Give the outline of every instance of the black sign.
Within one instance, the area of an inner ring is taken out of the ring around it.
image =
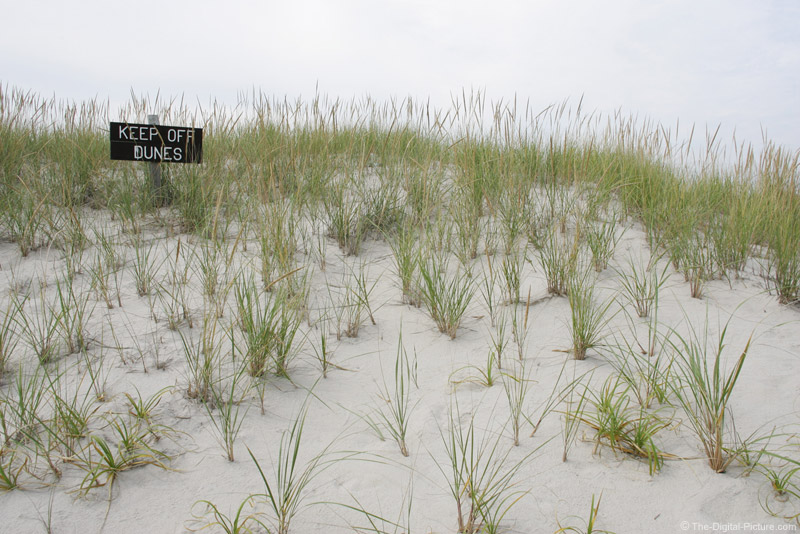
[[[156,125],[110,122],[110,159],[149,162],[201,163],[202,157],[202,128],[197,128]]]

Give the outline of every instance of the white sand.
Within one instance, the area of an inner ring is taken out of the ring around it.
[[[596,527],[620,533],[657,533],[747,530],[746,523],[764,529],[787,530],[797,525],[766,513],[761,504],[766,498],[782,514],[798,513],[798,501],[776,502],[765,478],[734,463],[724,475],[712,472],[681,412],[665,405],[662,414],[675,419],[655,438],[661,449],[685,459],[667,461],[661,472],[651,476],[645,462],[602,446],[594,453],[593,430],[583,425],[566,463],[562,463],[563,414],[551,412],[532,439],[526,423],[519,447],[513,447],[507,424],[509,408],[501,381],[489,388],[467,382],[454,389],[450,376],[467,365],[485,367],[490,340],[489,320],[480,292],[476,294],[454,341],[439,332],[427,311],[402,304],[390,248],[383,241],[367,241],[359,257],[343,259],[334,241],[328,239],[326,271],[315,263],[310,303],[312,321],[327,298],[326,279],[337,285],[346,263],[367,262],[369,279],[378,281],[371,298],[377,326],[366,321],[356,339],[329,337],[331,361],[337,365],[323,380],[311,343],[318,343],[319,327],[300,327],[309,337],[290,366],[291,380],[269,378],[263,416],[254,390],[242,406],[250,408],[235,446],[235,463],[226,459],[203,406],[186,396],[187,372],[180,335],[152,319],[147,297],[137,297],[131,272],[132,248],[128,248],[122,288],[122,305],[110,309],[91,295],[90,356],[102,365],[107,401],[98,403],[91,430],[115,442],[106,422],[115,414],[128,418],[126,392],[147,397],[169,386],[155,412],[156,422],[174,429],[174,443],[164,438],[153,446],[174,456],[167,471],[151,465],[122,472],[112,488],[94,488],[84,495],[77,491],[85,474],[78,466],[62,462],[63,478],[55,481],[41,461],[33,468],[42,481],[22,473],[22,489],[0,495],[0,531],[11,533],[41,532],[50,513],[53,532],[170,533],[203,526],[191,518],[205,508],[196,502],[207,499],[231,516],[246,495],[264,493],[264,486],[247,452],[250,448],[270,477],[281,437],[305,401],[309,407],[301,448],[301,464],[327,448],[332,458],[357,451],[351,459],[333,463],[310,482],[290,532],[353,532],[349,525],[368,526],[365,517],[341,505],[357,505],[375,514],[405,523],[405,503],[411,495],[411,532],[456,532],[456,508],[445,478],[449,466],[442,443],[451,407],[457,401],[464,424],[474,415],[477,436],[491,440],[501,431],[500,448],[510,466],[538,448],[519,471],[516,489],[526,492],[501,522],[507,533],[555,532],[560,524],[584,528],[593,495],[602,498]],[[800,404],[800,310],[780,304],[766,291],[758,262],[752,262],[739,280],[709,282],[703,300],[690,298],[688,285],[674,269],[663,290],[659,318],[664,328],[674,327],[685,336],[687,319],[701,332],[706,317],[712,342],[729,319],[726,356],[729,368],[754,333],[754,339],[730,405],[739,434],[789,432],[793,438],[776,438],[771,445],[796,459],[800,454],[797,427]],[[535,419],[566,358],[568,376],[595,368],[592,384],[597,391],[613,368],[593,349],[585,361],[569,361],[569,304],[565,298],[540,299],[532,308],[525,359],[533,381],[524,408]],[[418,365],[418,388],[412,386],[408,458],[403,458],[390,436],[382,442],[354,412],[375,413],[384,376],[390,388],[400,328],[405,346]],[[64,266],[61,251],[41,249],[22,259],[15,244],[1,243],[0,250],[0,304],[10,303],[12,288],[47,279],[49,296]],[[611,265],[623,267],[628,257],[647,255],[641,228],[629,224]],[[543,273],[526,263],[521,291],[535,299],[547,296]],[[203,309],[197,272],[192,273],[194,329],[182,323],[180,332],[199,340]],[[63,355],[65,388],[73,388],[86,369],[77,355]],[[610,268],[599,275],[598,294],[605,299],[619,290],[617,275]],[[624,316],[615,302],[607,333],[632,338]],[[159,254],[174,250],[176,237],[165,238],[165,230],[151,224],[145,233],[158,240]],[[22,339],[11,361],[12,368],[35,358]],[[269,507],[256,499],[254,511],[270,522]],[[89,274],[77,277],[78,286],[89,292]],[[182,245],[190,249],[198,239],[183,235]],[[254,257],[258,245],[252,241],[243,257]],[[512,341],[505,355],[508,364],[517,352]],[[7,395],[14,375],[2,380]],[[115,241],[127,241],[129,236],[115,232]],[[312,259],[300,253],[298,261],[311,263]],[[485,258],[477,261],[475,272],[479,274]],[[164,316],[158,300],[155,314]],[[230,321],[234,307],[221,320]]]

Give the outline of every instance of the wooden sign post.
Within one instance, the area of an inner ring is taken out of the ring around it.
[[[166,199],[162,187],[162,177],[160,163],[156,161],[148,164],[152,190],[153,195],[156,205],[163,206]],[[148,124],[153,125],[159,125],[159,119],[158,115],[148,115],[147,120]]]

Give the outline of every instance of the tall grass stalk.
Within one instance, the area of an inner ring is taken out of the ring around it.
[[[589,384],[591,380],[591,375],[587,380],[586,384],[583,383],[583,376],[576,378],[573,373],[573,379],[567,391],[564,401],[565,405],[562,434],[563,451],[562,458],[562,462],[566,462],[568,458],[568,454],[575,442],[580,428],[581,423],[584,419],[584,415],[590,395]],[[580,392],[577,390],[581,388]]]
[[[513,374],[507,372],[503,374],[503,385],[509,407],[511,429],[514,446],[519,446],[519,438],[520,432],[524,418],[525,402],[528,393],[531,380],[526,372],[524,361],[519,364],[519,368],[517,372]]]
[[[497,284],[498,274],[493,266],[491,256],[487,255],[487,269],[483,271],[483,276],[479,284],[479,289],[489,314],[491,326],[494,327],[496,324],[497,309],[495,295]]]
[[[407,352],[402,342],[402,332],[399,336],[394,368],[394,387],[391,391],[385,381],[379,395],[380,407],[377,411],[379,417],[388,433],[395,439],[403,456],[408,457],[409,453],[406,441],[409,424],[409,419],[414,407],[410,401],[410,388],[412,380],[412,372]]]
[[[7,305],[0,320],[0,381],[8,370],[10,358],[16,348],[19,338],[15,330],[16,318],[16,314],[19,313],[19,308],[15,305],[12,299]]]
[[[233,361],[234,367],[230,377],[216,381],[211,387],[211,401],[204,404],[212,424],[215,435],[226,454],[228,461],[235,462],[234,446],[249,410],[248,406],[241,406],[249,388],[241,386],[245,373],[245,365]]]
[[[88,308],[89,293],[76,291],[73,278],[56,279],[57,306],[62,310],[58,315],[63,338],[66,342],[70,354],[85,352],[89,346],[89,336],[88,323],[94,308]]]
[[[363,261],[359,266],[358,272],[351,268],[351,278],[345,283],[346,291],[344,300],[345,314],[347,318],[346,323],[345,335],[352,338],[357,337],[361,326],[366,320],[365,314],[368,316],[372,325],[377,325],[370,302],[370,297],[378,282],[379,278],[369,283],[367,278],[368,276],[368,269]]]
[[[507,302],[513,306],[521,302],[520,292],[522,279],[522,273],[525,257],[523,254],[518,251],[504,257],[501,264],[501,271],[505,285],[507,298]]]
[[[503,362],[503,355],[508,344],[508,340],[506,336],[506,324],[505,317],[501,316],[495,327],[495,333],[489,332],[491,340],[490,351],[494,356],[497,363],[498,368],[502,370]]]
[[[137,294],[142,297],[150,294],[155,284],[155,276],[156,267],[153,262],[153,251],[156,246],[152,243],[146,244],[140,235],[136,234],[133,244],[134,253],[131,268],[133,273]]]
[[[61,334],[62,316],[65,310],[54,305],[46,299],[46,287],[40,287],[38,297],[28,293],[21,298],[16,294],[11,298],[16,311],[13,316],[22,337],[33,351],[41,364],[46,364],[52,362],[58,357],[63,339]]]
[[[167,254],[165,261],[167,268],[166,279],[159,283],[157,297],[161,302],[163,310],[166,316],[167,323],[169,330],[176,330],[184,320],[192,329],[193,323],[189,301],[189,268],[190,262],[182,260],[183,250],[182,241],[178,238],[174,254]]]
[[[122,268],[125,262],[124,258],[117,250],[114,244],[104,232],[95,229],[96,247],[94,261],[89,269],[91,275],[93,288],[104,301],[109,309],[114,308],[114,300],[121,308],[122,304],[120,287]]]
[[[512,336],[517,347],[518,358],[521,362],[524,358],[526,345],[529,332],[529,315],[531,306],[530,295],[530,289],[529,291],[524,308],[519,307],[515,307],[512,312]]]
[[[291,523],[299,510],[309,485],[325,466],[324,461],[325,450],[313,457],[304,464],[299,463],[304,427],[309,406],[304,405],[280,440],[277,453],[277,462],[273,466],[273,473],[271,477],[267,476],[252,451],[248,449],[251,458],[255,464],[264,485],[264,492],[253,496],[265,500],[273,516],[275,533],[280,534],[288,534]]]

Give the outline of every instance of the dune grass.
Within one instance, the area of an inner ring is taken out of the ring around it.
[[[456,350],[488,324],[491,340],[480,365],[457,364],[470,375],[450,382],[472,384],[446,395],[503,380],[503,391],[480,388],[487,395],[506,395],[515,445],[525,417],[537,433],[545,416],[562,407],[563,461],[585,428],[594,429],[596,442],[647,461],[652,474],[664,465],[656,434],[666,424],[650,410],[653,402],[676,404],[715,472],[723,472],[740,453],[728,403],[752,345],[746,344],[725,373],[722,342],[709,344],[700,324],[683,335],[658,312],[659,298],[672,269],[685,276],[685,295],[712,301],[720,279],[749,278],[793,313],[800,294],[800,153],[766,143],[760,152],[743,146],[727,161],[713,142],[698,150],[664,127],[614,114],[602,127],[559,105],[540,112],[503,102],[487,106],[481,94],[454,98],[452,109],[439,110],[420,101],[289,101],[258,94],[243,97],[238,109],[193,110],[176,101],[136,99],[113,115],[102,102],[68,103],[0,86],[0,237],[17,252],[0,306],[0,488],[11,491],[81,468],[79,494],[105,484],[110,489],[122,472],[147,464],[167,469],[169,456],[157,442],[158,424],[147,423],[155,404],[128,390],[127,416],[96,407],[119,400],[105,380],[113,353],[130,372],[128,354],[135,343],[144,370],[177,368],[184,378],[178,389],[209,425],[231,463],[251,402],[259,402],[265,419],[304,378],[307,364],[358,372],[338,365],[338,349],[351,358],[354,345],[381,340],[392,324],[380,315],[396,304],[436,325]],[[455,505],[459,532],[496,531],[527,491],[516,479],[525,469],[493,434],[480,438],[472,418],[467,425],[452,410],[441,440],[449,460],[440,466]],[[281,437],[273,472],[267,473],[250,452],[265,489],[244,499],[232,517],[206,500],[212,524],[229,532],[259,526],[286,533],[324,462],[319,455],[303,466],[297,461],[307,412],[304,406]],[[154,110],[164,122],[204,127],[204,165],[164,166],[164,189],[153,192],[140,163],[108,161],[106,128],[110,119],[142,122]],[[563,370],[535,415],[528,414],[529,372],[544,361],[534,304],[552,295],[568,297],[571,353],[579,361],[592,349],[607,351],[619,380],[596,392],[586,374],[575,371],[571,382],[562,384]],[[398,349],[394,385],[383,383],[381,424],[416,466],[406,440],[412,407],[408,390],[417,373]],[[609,343],[612,299],[598,303],[595,279],[607,280],[613,268],[623,298],[646,324],[629,315],[629,331]],[[643,230],[651,259],[648,265],[620,264],[614,253],[631,235]],[[120,316],[150,308],[146,330],[132,342],[118,340]],[[772,487],[794,497],[797,471],[790,467],[763,469]],[[387,298],[371,265],[393,265],[399,291]],[[506,359],[509,338],[516,342],[519,364]],[[163,360],[159,352],[172,343],[181,357]],[[48,268],[33,274],[24,267],[45,258]],[[489,317],[472,304],[478,289]],[[68,376],[77,376],[81,392],[67,389]],[[649,329],[647,343],[636,340],[637,327]],[[269,522],[261,511],[245,512],[252,505],[269,508]],[[592,530],[599,500],[586,521]],[[143,336],[153,340],[151,348],[136,341]],[[588,259],[596,273],[584,274]],[[297,364],[298,382],[288,373]]]
[[[688,422],[702,446],[712,470],[719,473],[724,472],[738,454],[736,446],[738,439],[729,405],[730,400],[748,354],[752,340],[752,335],[735,360],[731,369],[726,372],[724,368],[724,352],[728,323],[722,328],[716,344],[709,339],[707,327],[701,332],[692,327],[686,337],[673,332],[675,340],[670,343],[678,355],[676,379],[673,383],[674,394],[687,415]]]

